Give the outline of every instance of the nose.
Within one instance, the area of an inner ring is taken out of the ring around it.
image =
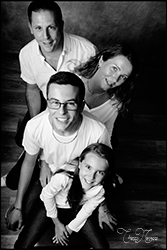
[[[50,36],[48,29],[44,29],[43,32],[43,37],[46,39],[48,39]]]
[[[58,110],[60,114],[65,114],[67,111],[66,106],[63,104],[61,104],[60,108]]]
[[[91,172],[89,177],[91,182],[92,181],[95,179],[96,173],[95,172]]]
[[[120,73],[118,72],[114,72],[112,76],[114,80],[115,84],[117,82],[120,76]]]

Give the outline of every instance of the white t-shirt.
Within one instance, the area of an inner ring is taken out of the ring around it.
[[[49,113],[47,108],[46,110],[29,120],[26,126],[23,138],[23,145],[25,150],[28,154],[33,155],[37,154],[42,148],[43,152],[43,156],[42,159],[48,163],[50,168],[53,173],[60,168],[66,163],[80,156],[83,149],[92,143],[99,142],[103,143],[111,147],[109,134],[104,124],[99,121],[90,114],[85,111],[83,113],[83,118],[82,123],[78,131],[74,135],[65,137],[59,135],[53,130],[51,125],[49,121]],[[92,118],[89,117],[92,116]]]
[[[94,108],[91,108],[91,110],[85,102],[84,110],[88,111],[90,113],[99,119],[106,127],[109,133],[110,137],[111,137],[112,134],[115,121],[118,115],[118,106],[116,101],[114,100],[109,99],[109,100],[102,104]]]
[[[51,179],[51,180],[42,190],[40,197],[41,199],[44,203],[48,217],[55,218],[59,217],[58,216],[57,211],[57,207],[60,208],[70,208],[70,206],[67,200],[67,195],[72,183],[72,178],[71,178],[64,174],[60,173],[53,175]],[[82,207],[75,217],[68,225],[70,229],[76,232],[78,232],[82,227],[85,223],[87,219],[97,207],[100,203],[104,201],[104,189],[102,185],[97,185],[86,191],[81,202]]]
[[[95,55],[97,49],[90,41],[82,37],[70,34],[64,33],[64,46],[58,62],[57,70],[51,67],[46,61],[44,57],[41,53],[39,49],[39,45],[35,39],[30,42],[21,49],[19,55],[20,67],[21,71],[21,75],[20,75],[23,80],[29,84],[37,84],[43,93],[43,94],[46,99],[46,87],[47,83],[52,75],[59,71],[69,71],[73,70],[75,66],[87,61],[90,57]]]

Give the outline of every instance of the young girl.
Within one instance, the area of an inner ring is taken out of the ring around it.
[[[110,181],[115,179],[114,164],[114,157],[113,150],[109,147],[101,143],[94,143],[85,148],[78,159],[71,163],[71,164],[75,166],[75,171],[71,172],[63,169],[58,170],[52,177],[50,182],[44,187],[40,196],[41,199],[44,203],[48,217],[52,218],[55,225],[55,235],[53,238],[53,243],[64,245],[72,245],[72,235],[78,236],[80,233],[89,246],[96,249],[101,248],[109,248],[109,244],[103,234],[102,230],[99,225],[96,215],[96,209],[105,199],[105,193],[104,184],[109,176]],[[65,168],[68,168],[67,163]]]

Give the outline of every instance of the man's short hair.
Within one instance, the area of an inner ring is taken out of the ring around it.
[[[48,10],[53,12],[56,20],[55,21],[61,22],[63,18],[62,16],[62,12],[61,9],[58,4],[54,1],[50,0],[39,0],[37,1],[32,1],[29,5],[27,10],[28,14],[29,23],[31,24],[32,20],[32,14],[33,10],[35,12],[39,12],[41,10]]]
[[[49,88],[51,84],[67,85],[71,85],[78,88],[79,90],[79,100],[81,104],[84,100],[85,96],[85,87],[83,82],[76,74],[69,72],[61,71],[51,76],[50,79],[47,84],[47,90],[46,88],[47,93],[46,94],[48,98]]]

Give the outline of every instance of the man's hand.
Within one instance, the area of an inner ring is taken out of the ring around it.
[[[99,220],[99,225],[103,230],[103,223],[105,223],[109,226],[112,231],[114,231],[113,225],[111,224],[117,225],[117,221],[115,217],[112,215],[111,214],[106,205],[105,203],[105,205],[101,205],[99,208],[98,218]]]
[[[8,229],[14,231],[20,230],[23,224],[22,213],[21,211],[16,209],[14,206],[15,205],[11,205],[7,210],[5,214],[5,222]]]
[[[50,169],[47,163],[43,160],[40,161],[40,166],[41,170],[40,173],[40,177],[39,179],[41,183],[42,187],[44,187],[50,182],[51,176],[52,174]]]

